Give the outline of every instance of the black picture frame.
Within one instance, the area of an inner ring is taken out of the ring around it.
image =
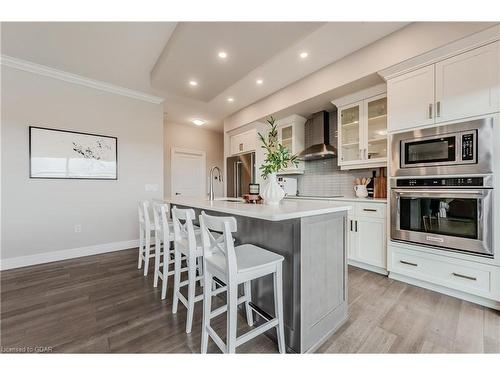
[[[117,137],[99,134],[82,132],[54,128],[50,128],[38,126],[34,126],[30,125],[28,128],[29,148],[29,179],[38,179],[61,180],[93,180],[114,181],[118,180],[118,139]],[[114,140],[115,152],[115,166],[114,177],[60,177],[38,176],[33,176],[32,161],[32,143],[33,139],[32,130],[35,129],[65,133],[69,133],[87,136],[92,136],[101,138],[105,138]]]

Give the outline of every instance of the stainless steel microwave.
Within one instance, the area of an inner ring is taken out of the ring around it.
[[[391,149],[392,153],[391,166],[391,175],[395,177],[402,176],[416,176],[486,174],[492,173],[493,129],[493,118],[476,120],[395,134],[391,136]]]

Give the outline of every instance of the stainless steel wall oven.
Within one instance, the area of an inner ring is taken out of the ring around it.
[[[493,196],[492,175],[479,177],[451,178],[426,178],[392,179],[391,184],[391,239],[399,241],[403,241],[485,256],[493,256],[493,221],[492,202]]]

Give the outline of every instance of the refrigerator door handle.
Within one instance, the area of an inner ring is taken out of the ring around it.
[[[242,163],[241,161],[237,161],[235,164],[236,168],[236,197],[238,197],[239,198],[241,193],[240,191],[241,185],[241,181],[240,168]]]

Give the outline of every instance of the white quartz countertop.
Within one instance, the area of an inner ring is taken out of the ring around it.
[[[165,201],[174,205],[176,204],[180,205],[226,213],[232,215],[237,215],[272,221],[277,221],[312,216],[350,210],[353,207],[346,202],[319,200],[282,200],[278,206],[270,206],[262,204],[252,204],[241,202],[234,202],[221,200],[221,198],[216,198],[219,200],[210,201],[205,197],[188,197],[174,196],[165,198]]]
[[[291,200],[314,200],[331,201],[362,202],[366,202],[386,204],[387,202],[387,198],[373,198],[365,197],[367,198],[349,197],[323,197],[301,196],[288,196],[284,199]]]

